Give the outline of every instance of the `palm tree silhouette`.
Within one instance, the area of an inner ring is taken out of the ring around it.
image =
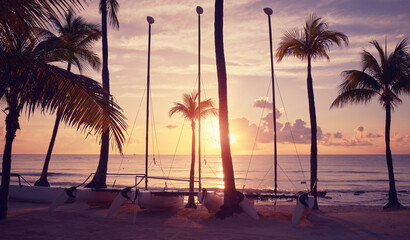
[[[239,211],[239,198],[236,191],[234,174],[231,151],[230,147],[229,132],[228,106],[227,99],[227,77],[224,51],[223,32],[223,0],[215,0],[215,14],[214,33],[215,49],[218,84],[219,110],[219,121],[220,135],[221,151],[224,185],[224,204],[221,210],[217,214],[217,218],[224,218],[233,214],[234,212]]]
[[[403,207],[398,200],[396,191],[392,156],[390,146],[390,138],[391,112],[397,104],[402,102],[399,96],[403,94],[410,94],[410,54],[408,50],[408,44],[407,39],[403,39],[396,46],[394,51],[388,56],[386,51],[382,49],[377,41],[372,41],[371,44],[377,49],[380,60],[380,65],[372,54],[364,50],[361,55],[363,68],[362,71],[356,70],[347,70],[342,73],[344,79],[342,84],[339,87],[339,94],[330,107],[342,107],[349,103],[368,103],[373,97],[377,96],[385,109],[386,113],[385,135],[386,155],[386,159],[388,171],[389,185],[389,200],[383,209],[396,208],[401,208]]]
[[[340,32],[329,30],[327,30],[328,26],[321,18],[314,15],[311,15],[306,21],[304,28],[302,30],[294,29],[286,32],[282,38],[277,49],[276,56],[279,62],[286,56],[293,56],[302,60],[307,60],[307,85],[311,131],[311,152],[310,156],[311,172],[310,187],[315,200],[314,209],[318,209],[317,196],[317,127],[316,114],[314,98],[313,83],[311,72],[311,61],[315,59],[324,57],[330,59],[326,52],[334,43],[341,47],[343,41],[347,47],[348,43],[348,37],[344,34]]]
[[[48,63],[50,61],[69,61],[68,56],[63,53],[67,50],[55,51],[66,44],[62,41],[56,41],[50,47],[46,44],[36,44],[42,38],[32,32],[30,36],[18,35],[14,34],[15,38],[8,42],[4,35],[0,35],[0,95],[2,102],[6,104],[6,137],[3,157],[2,178],[0,193],[0,219],[4,219],[7,214],[7,205],[10,177],[12,145],[16,132],[19,128],[19,118],[23,108],[29,116],[37,109],[53,112],[57,110],[62,114],[62,120],[82,131],[94,130],[94,134],[101,135],[109,127],[113,129],[112,134],[121,153],[121,146],[124,140],[123,132],[126,127],[125,118],[122,114],[118,105],[112,102],[105,101],[107,93],[98,82],[83,76],[74,74]]]
[[[107,20],[109,20],[110,25],[119,30],[119,22],[117,17],[117,13],[119,8],[119,3],[115,0],[101,0],[100,3],[101,22],[102,32],[102,54],[103,58],[102,73],[102,80],[103,88],[110,94],[109,72],[108,67],[108,48],[107,25]],[[93,188],[106,188],[106,178],[108,161],[109,153],[109,141],[110,129],[107,129],[104,133],[102,137],[100,155],[99,163],[95,174],[92,180],[86,187]],[[107,95],[106,101],[109,102],[110,100]]]
[[[101,63],[99,58],[95,53],[90,50],[92,43],[98,40],[102,36],[99,25],[87,23],[82,17],[75,17],[75,13],[70,9],[64,16],[64,22],[61,22],[58,18],[50,16],[50,20],[59,33],[59,37],[55,36],[53,33],[44,31],[49,35],[45,41],[60,41],[62,40],[69,45],[69,50],[64,52],[70,57],[70,61],[68,62],[67,71],[70,71],[72,63],[82,72],[83,67],[82,63],[85,62],[89,64],[94,70],[99,70]],[[44,186],[49,187],[50,185],[47,179],[48,168],[53,148],[57,134],[62,115],[62,112],[57,111],[55,123],[53,130],[52,135],[40,178],[35,182],[34,186]]]
[[[200,102],[200,110],[199,110],[198,97],[198,92],[193,92],[190,94],[183,94],[183,103],[174,103],[174,106],[170,109],[169,114],[170,117],[176,113],[180,113],[183,117],[191,121],[192,136],[191,157],[190,180],[189,191],[192,192],[194,191],[195,159],[195,132],[196,120],[198,120],[199,114],[202,119],[210,115],[217,115],[217,110],[214,106],[213,99],[208,99]],[[196,208],[194,197],[190,194],[186,208]]]

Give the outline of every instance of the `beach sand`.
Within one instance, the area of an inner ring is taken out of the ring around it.
[[[84,203],[77,203],[67,204],[50,213],[47,211],[48,205],[18,202],[10,202],[7,220],[0,222],[0,239],[126,239],[266,239],[350,239],[410,239],[410,210],[392,211],[382,211],[381,207],[359,206],[321,206],[320,211],[309,211],[302,219],[298,226],[292,226],[291,220],[293,205],[283,204],[277,206],[275,211],[274,206],[261,204],[255,205],[260,216],[260,220],[254,220],[245,214],[237,214],[224,220],[216,219],[214,214],[209,214],[205,208],[199,218],[200,210],[182,209],[177,211],[155,212],[139,211],[136,220],[136,224],[133,224],[133,205],[129,204],[124,205],[111,217],[106,216],[108,210],[105,208],[91,207]]]

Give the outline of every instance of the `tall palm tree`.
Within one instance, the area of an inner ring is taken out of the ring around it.
[[[219,108],[219,122],[220,134],[221,152],[224,181],[224,204],[220,212],[216,213],[218,218],[223,218],[227,216],[231,216],[234,212],[239,211],[239,199],[236,191],[234,173],[230,148],[229,131],[228,109],[227,96],[227,79],[223,38],[223,0],[215,0],[215,14],[214,33],[215,49],[218,84]]]
[[[117,0],[101,0],[100,3],[101,22],[102,32],[102,54],[103,58],[102,75],[102,84],[104,89],[110,94],[109,74],[108,65],[108,49],[107,26],[107,18],[109,18],[110,25],[119,30],[119,22],[117,17],[117,13],[119,9],[119,5]],[[104,133],[102,138],[99,163],[95,174],[92,180],[86,187],[105,188],[107,187],[106,182],[106,177],[108,161],[109,153],[109,140],[110,130],[108,129]],[[106,100],[108,102],[111,100],[107,97]]]
[[[379,55],[380,64],[372,54],[364,50],[361,55],[362,61],[362,70],[348,70],[341,73],[344,79],[342,84],[339,87],[339,94],[330,107],[342,107],[349,103],[368,103],[372,98],[376,96],[385,109],[386,113],[385,133],[386,155],[386,159],[388,171],[389,185],[389,200],[383,209],[396,208],[401,208],[403,207],[398,200],[396,191],[392,156],[390,146],[390,138],[391,112],[397,104],[401,103],[400,95],[410,94],[410,53],[408,47],[408,43],[407,39],[403,39],[396,46],[394,51],[388,56],[386,51],[383,50],[377,41],[372,41],[371,44],[376,48]]]
[[[64,15],[64,22],[61,22],[58,18],[50,16],[50,20],[59,33],[59,38],[52,33],[45,30],[48,36],[45,41],[62,40],[70,46],[71,51],[67,51],[71,56],[67,66],[67,71],[71,71],[71,65],[74,64],[82,73],[83,66],[83,62],[86,62],[96,70],[99,70],[101,64],[100,60],[96,54],[90,50],[92,43],[98,40],[102,36],[99,25],[87,23],[82,17],[75,17],[75,13],[71,9]],[[49,146],[44,163],[40,178],[35,182],[34,186],[45,186],[49,187],[50,185],[47,179],[48,168],[50,161],[53,148],[57,134],[62,115],[61,113],[57,111],[56,118]]]
[[[217,110],[214,106],[213,99],[208,99],[200,102],[200,109],[198,102],[198,92],[193,92],[190,94],[183,94],[183,103],[174,103],[174,106],[170,109],[169,114],[170,118],[174,113],[179,113],[185,118],[191,121],[192,136],[191,157],[190,180],[189,189],[190,193],[194,191],[195,152],[195,132],[196,120],[198,120],[198,114],[202,119],[210,115],[217,115]],[[193,196],[189,196],[188,203],[186,204],[186,208],[196,208]]]
[[[12,33],[15,39],[9,44],[3,45],[8,40],[2,38],[0,42],[0,93],[1,103],[6,105],[6,135],[2,169],[2,179],[0,193],[0,219],[4,219],[7,214],[7,204],[10,180],[12,145],[16,132],[19,128],[19,118],[23,110],[30,115],[37,109],[53,112],[57,111],[62,114],[62,120],[81,131],[94,130],[95,134],[100,135],[109,127],[113,129],[112,134],[120,151],[124,138],[123,132],[126,128],[125,117],[121,114],[119,106],[112,102],[105,102],[107,93],[97,82],[89,78],[71,73],[48,63],[48,61],[68,61],[66,51],[48,51],[48,49],[60,49],[53,44],[49,48],[44,44],[38,44],[34,39],[42,40],[32,33],[31,37]],[[62,41],[53,43],[64,45]]]
[[[279,62],[286,56],[293,56],[302,60],[302,61],[307,60],[307,88],[308,96],[311,131],[311,152],[310,157],[311,171],[310,188],[315,200],[314,209],[318,209],[317,196],[317,126],[315,104],[314,100],[313,81],[311,74],[311,61],[318,58],[324,58],[330,59],[326,51],[335,43],[340,47],[344,41],[346,47],[348,44],[348,37],[343,33],[331,30],[328,30],[328,24],[321,19],[323,18],[311,15],[306,21],[304,28],[300,30],[294,29],[286,32],[282,38],[277,49],[276,56]]]

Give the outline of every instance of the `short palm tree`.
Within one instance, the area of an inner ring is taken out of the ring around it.
[[[376,48],[379,55],[380,64],[372,54],[367,51],[363,51],[361,56],[362,60],[362,70],[348,70],[341,73],[344,79],[342,84],[339,87],[339,94],[330,107],[342,107],[346,104],[361,103],[368,103],[373,97],[377,96],[379,101],[385,109],[386,113],[385,135],[386,155],[386,159],[388,171],[389,185],[389,200],[383,209],[396,208],[403,208],[398,200],[396,191],[392,156],[390,146],[390,136],[391,112],[397,104],[401,103],[400,95],[410,94],[410,55],[406,38],[398,43],[393,52],[388,56],[386,51],[382,49],[377,41],[372,41],[371,44]]]
[[[294,29],[286,32],[282,38],[277,49],[276,56],[279,62],[286,56],[293,56],[302,60],[307,60],[307,85],[309,108],[311,131],[311,152],[310,156],[311,170],[311,177],[310,181],[311,187],[311,191],[315,199],[314,209],[318,209],[317,196],[317,127],[316,112],[315,107],[313,85],[313,81],[311,73],[311,61],[318,58],[324,58],[330,59],[326,51],[334,44],[341,46],[343,42],[348,46],[348,37],[344,34],[340,32],[329,30],[327,30],[328,26],[326,22],[322,21],[322,18],[311,15],[306,21],[304,28],[302,30]]]
[[[114,28],[119,29],[119,22],[117,17],[117,13],[119,10],[119,3],[115,0],[100,0],[101,25],[102,29],[102,54],[103,58],[102,69],[102,84],[104,89],[110,94],[109,70],[108,69],[108,44],[107,23],[107,19]],[[109,139],[110,131],[108,128],[102,137],[99,163],[95,174],[92,181],[85,187],[106,188],[106,177],[108,164],[109,150]],[[108,102],[111,100],[107,97],[106,100]]]
[[[190,178],[189,191],[192,192],[194,191],[195,152],[195,132],[196,120],[198,120],[199,114],[202,119],[210,115],[217,115],[217,110],[214,106],[213,99],[208,99],[200,102],[200,109],[199,111],[198,96],[198,92],[194,92],[190,94],[183,94],[183,103],[174,103],[174,106],[170,109],[169,114],[170,117],[176,113],[180,113],[183,117],[191,122],[192,136],[191,159]],[[186,207],[189,208],[196,208],[193,195],[190,195]]]
[[[64,16],[64,22],[61,22],[57,17],[50,17],[50,20],[59,33],[59,37],[48,31],[44,30],[44,34],[47,34],[47,37],[43,43],[39,43],[44,45],[51,44],[47,42],[62,41],[68,45],[65,52],[69,57],[67,68],[67,72],[71,70],[71,65],[74,64],[82,73],[83,66],[83,62],[85,62],[92,66],[92,69],[99,70],[101,64],[98,56],[90,50],[92,43],[98,40],[102,36],[99,25],[87,23],[82,17],[75,17],[75,13],[70,9]],[[44,163],[42,172],[40,178],[35,182],[34,186],[45,186],[49,187],[50,185],[47,179],[48,169],[54,144],[57,134],[62,115],[59,111],[57,111],[56,118],[49,146]],[[50,51],[55,51],[58,49],[47,49]]]

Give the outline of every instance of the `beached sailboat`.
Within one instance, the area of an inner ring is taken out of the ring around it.
[[[39,203],[50,203],[60,195],[64,192],[64,188],[59,188],[41,187],[33,186],[27,181],[26,181],[24,177],[19,174],[11,173],[11,177],[16,177],[18,181],[18,185],[10,185],[9,198],[14,201],[34,202]]]
[[[183,196],[170,196],[166,197],[162,196],[159,196],[152,192],[148,190],[148,148],[149,118],[149,110],[150,78],[150,61],[151,39],[151,26],[154,22],[154,18],[148,15],[147,20],[149,28],[148,37],[148,55],[147,78],[147,98],[146,121],[146,137],[145,160],[145,191],[135,191],[138,197],[138,203],[140,207],[145,208],[150,210],[176,208],[180,208],[183,204]]]
[[[161,194],[161,192],[156,192],[148,191],[148,145],[149,121],[150,79],[150,61],[151,39],[151,26],[155,21],[153,17],[149,16],[148,15],[147,20],[149,29],[148,32],[148,55],[147,78],[147,96],[146,119],[146,126],[145,167],[145,174],[143,178],[145,179],[145,190],[141,190],[137,188],[137,185],[132,187],[125,188],[119,193],[117,195],[115,199],[112,203],[110,207],[107,215],[109,216],[116,212],[117,209],[127,200],[129,200],[135,204],[135,212],[137,209],[137,204],[142,208],[150,210],[159,210],[179,208],[183,207],[184,199],[182,195],[169,195]]]
[[[14,201],[19,201],[41,203],[51,204],[49,210],[51,211],[68,201],[82,201],[86,202],[90,204],[105,205],[110,204],[114,199],[119,191],[114,189],[95,189],[91,188],[83,189],[78,188],[79,186],[69,188],[57,187],[51,187],[33,186],[20,175],[12,172],[11,177],[17,177],[19,183],[15,185],[10,185],[9,198]]]

